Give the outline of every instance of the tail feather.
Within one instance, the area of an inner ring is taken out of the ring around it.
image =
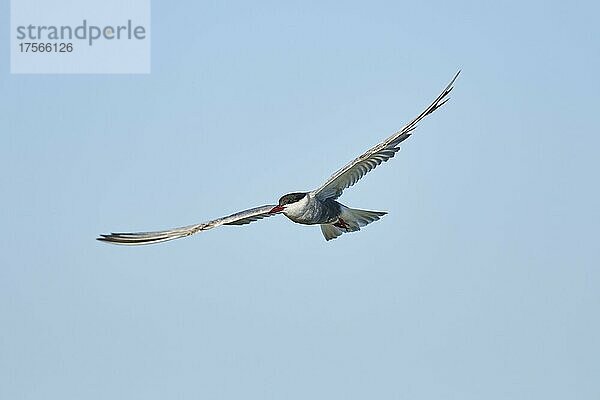
[[[332,224],[322,224],[321,229],[324,236],[327,241],[334,239],[347,232],[352,232],[359,231],[361,227],[363,227],[375,221],[379,220],[382,216],[387,214],[388,212],[353,209],[342,205],[342,211],[340,215],[340,220]]]
[[[334,239],[338,237],[343,234],[343,231],[339,228],[335,226],[332,224],[321,224],[321,228],[323,235],[327,241]]]

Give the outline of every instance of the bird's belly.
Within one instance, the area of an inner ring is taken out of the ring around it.
[[[314,205],[304,208],[305,209],[290,210],[284,213],[288,218],[294,222],[307,225],[322,224],[332,223],[338,221],[339,212],[336,212],[337,210],[326,207]]]
[[[299,212],[290,212],[284,213],[288,218],[294,222],[302,224],[310,225],[319,223],[319,219],[317,215],[311,210],[302,210]]]
[[[302,216],[286,215],[288,218],[294,222],[301,224],[310,225],[318,224],[323,223],[318,220],[319,219],[312,218],[308,216]]]

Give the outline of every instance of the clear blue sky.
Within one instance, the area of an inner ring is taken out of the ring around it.
[[[600,274],[598,160],[600,125],[598,121],[600,54],[597,2],[517,1],[491,5],[475,1],[361,2],[153,2],[151,75],[9,75],[8,29],[0,30],[1,185],[0,320],[0,399],[600,399]],[[225,227],[183,240],[141,248],[115,247],[96,242],[95,235],[111,231],[158,229],[197,222],[277,200],[284,192],[313,189],[336,169],[407,122],[437,94],[459,67],[463,69],[450,102],[421,125],[396,157],[347,191],[340,200],[353,207],[389,210],[388,216],[357,233],[326,243],[317,227],[297,226],[281,216],[243,227]],[[3,23],[8,24],[8,1],[0,6]]]

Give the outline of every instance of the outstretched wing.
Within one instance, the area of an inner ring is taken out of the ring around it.
[[[322,199],[337,198],[342,194],[343,190],[353,185],[366,174],[382,163],[392,158],[400,149],[399,144],[409,137],[420,121],[440,107],[449,100],[448,95],[453,88],[454,83],[461,71],[458,71],[451,81],[435,100],[420,114],[400,130],[382,142],[378,144],[346,165],[335,173],[319,188],[313,191],[312,194]]]
[[[276,205],[265,205],[236,213],[225,217],[202,223],[161,231],[129,233],[115,233],[100,235],[97,240],[120,245],[141,245],[158,243],[189,236],[196,233],[214,228],[223,225],[244,225],[275,214],[270,212]]]

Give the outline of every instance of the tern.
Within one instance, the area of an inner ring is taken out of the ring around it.
[[[185,237],[223,225],[243,225],[281,213],[294,222],[307,225],[320,225],[322,233],[327,241],[337,238],[344,233],[358,231],[363,227],[379,219],[388,212],[374,211],[350,208],[337,201],[345,189],[353,185],[366,174],[382,163],[394,157],[400,149],[399,145],[410,136],[419,123],[449,100],[448,96],[460,72],[459,70],[450,82],[433,102],[416,117],[401,129],[347,164],[336,172],[320,188],[307,192],[297,192],[286,194],[279,199],[278,204],[253,208],[210,221],[162,231],[146,232],[102,234],[97,240],[120,245],[143,245],[163,242]]]

